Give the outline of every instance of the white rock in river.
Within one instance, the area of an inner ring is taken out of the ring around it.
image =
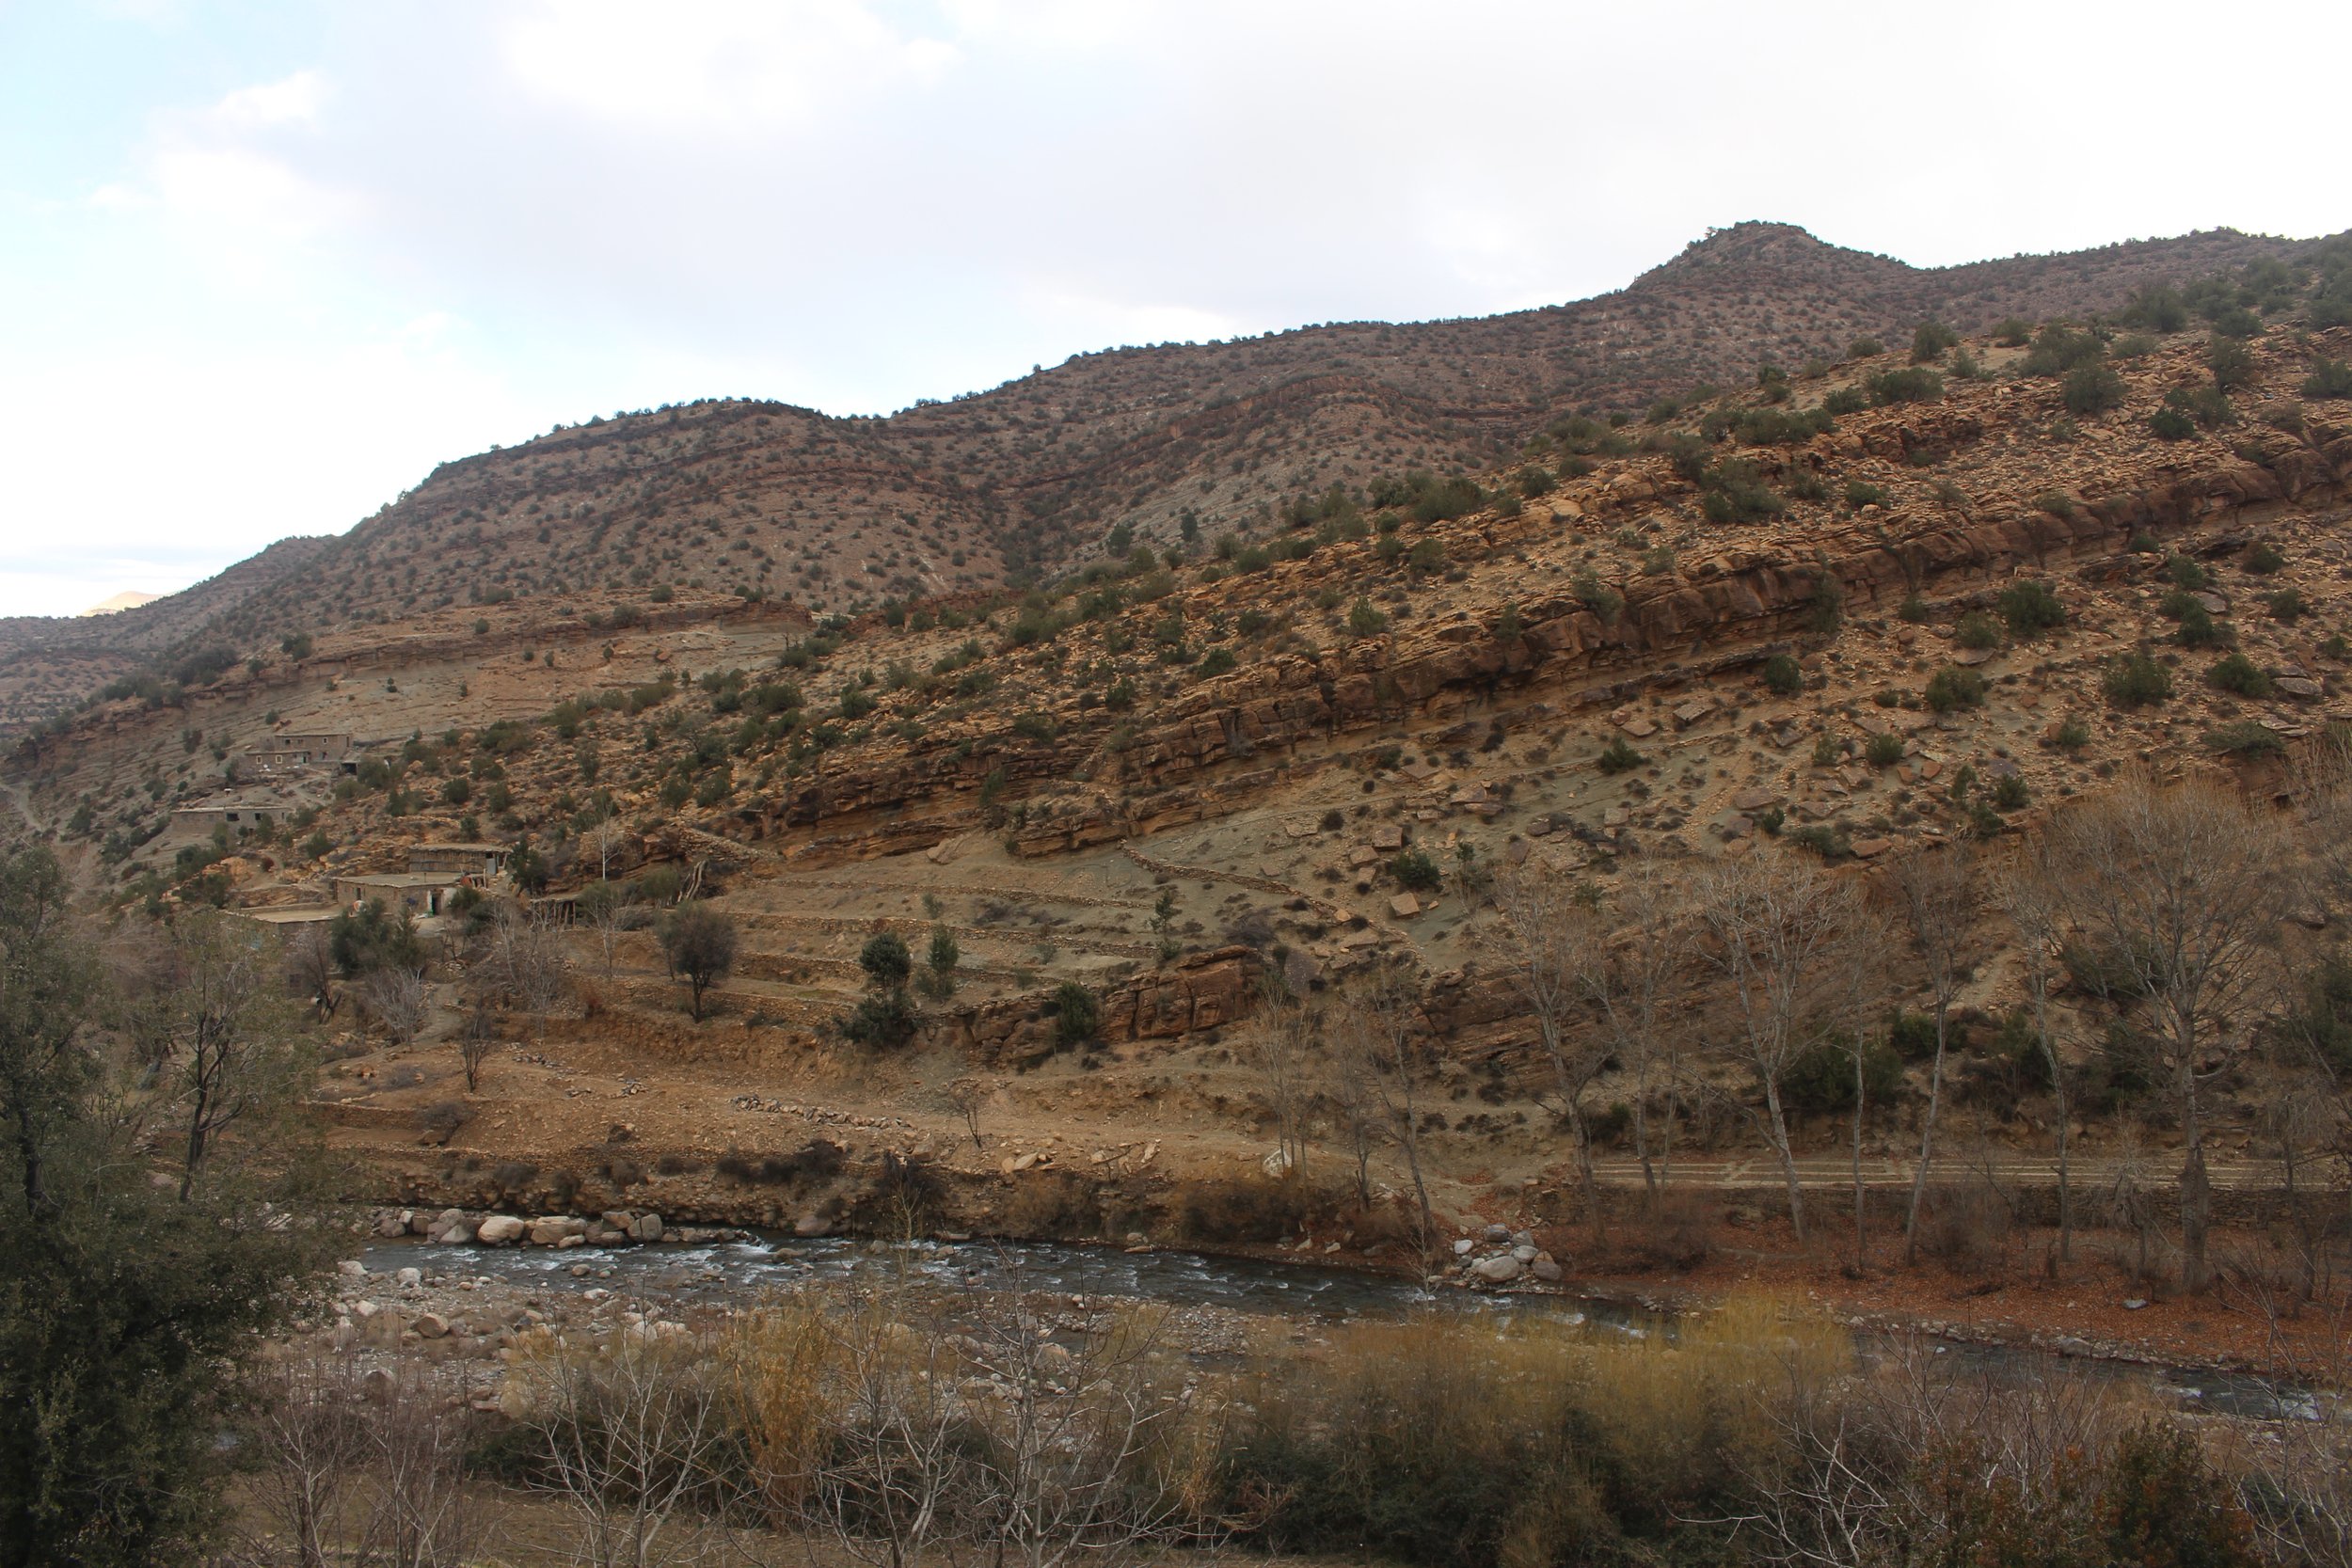
[[[483,1220],[477,1229],[478,1239],[485,1243],[495,1245],[516,1242],[524,1235],[525,1225],[519,1218],[504,1215],[491,1215]]]
[[[1504,1283],[1517,1279],[1523,1273],[1523,1264],[1515,1257],[1506,1254],[1482,1259],[1471,1266],[1470,1273],[1478,1278],[1490,1283]]]
[[[1460,1238],[1454,1243],[1454,1251],[1456,1257],[1466,1256],[1474,1249],[1475,1243],[1470,1238]]]

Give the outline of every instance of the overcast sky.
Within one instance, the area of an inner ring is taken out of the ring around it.
[[[707,395],[758,395],[850,414],[977,388],[1103,345],[1235,336],[1325,320],[1478,315],[1615,289],[1713,227],[1760,217],[1799,222],[1825,239],[1929,265],[2223,226],[2305,237],[2352,226],[2338,95],[2303,67],[2352,58],[2352,6],[2314,5],[1702,5],[1259,0],[933,0],[927,4],[609,0],[348,3],[0,0],[0,613],[70,613],[118,591],[181,588],[287,534],[342,531],[444,460],[597,414]]]

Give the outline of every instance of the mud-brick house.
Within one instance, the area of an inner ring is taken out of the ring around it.
[[[285,732],[267,736],[246,750],[244,763],[257,775],[266,776],[295,770],[342,765],[352,752],[353,736],[348,733],[327,732]]]
[[[510,851],[506,847],[478,843],[425,842],[410,846],[407,855],[407,868],[411,873],[452,872],[486,880],[503,875]]]
[[[444,871],[387,873],[357,873],[337,876],[333,881],[333,897],[342,908],[356,908],[371,901],[382,903],[388,910],[404,910],[424,918],[441,913],[457,889],[468,884],[462,873]]]
[[[265,826],[282,826],[309,802],[303,797],[285,789],[225,790],[174,808],[170,816],[175,837],[206,837],[224,826],[233,840],[246,831]]]

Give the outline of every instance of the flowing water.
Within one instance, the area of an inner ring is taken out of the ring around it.
[[[612,1249],[443,1246],[403,1241],[375,1242],[362,1255],[373,1271],[414,1265],[432,1273],[491,1278],[555,1294],[598,1287],[684,1308],[748,1305],[775,1291],[889,1269],[944,1287],[1006,1288],[1141,1301],[1175,1307],[1207,1307],[1314,1325],[1405,1317],[1419,1310],[1486,1314],[1500,1323],[1519,1316],[1565,1319],[1600,1333],[1674,1336],[1675,1318],[1635,1306],[1559,1294],[1485,1291],[1429,1286],[1411,1278],[1315,1265],[1160,1250],[1135,1252],[1048,1243],[930,1242],[882,1246],[869,1241],[758,1236],[747,1241],[685,1246],[663,1244]],[[2306,1387],[2249,1374],[2075,1357],[2032,1348],[1928,1341],[1922,1347],[1970,1374],[2020,1383],[2065,1373],[2121,1379],[2193,1408],[2252,1418],[2320,1418],[2323,1402]],[[1902,1342],[1883,1335],[1859,1336],[1865,1355],[1886,1354]]]

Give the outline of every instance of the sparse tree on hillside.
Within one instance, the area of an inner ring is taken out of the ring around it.
[[[2082,972],[2114,1004],[2137,1006],[2176,1106],[2185,1148],[2179,1191],[2185,1289],[2202,1290],[2208,1280],[2209,1181],[2206,1168],[2204,1085],[2233,1065],[2250,1041],[2257,1006],[2277,970],[2279,922],[2296,904],[2285,839],[2277,821],[2259,815],[2228,784],[2200,779],[2164,787],[2144,772],[2135,772],[2106,795],[2059,817],[2051,827],[2063,909],[2088,957]]]
[[[1582,1026],[1583,980],[1593,951],[1605,948],[1610,936],[1589,902],[1581,899],[1564,879],[1524,869],[1504,879],[1497,888],[1498,938],[1513,988],[1532,1017],[1539,1044],[1550,1068],[1559,1113],[1570,1128],[1585,1212],[1597,1231],[1602,1224],[1583,1100],[1610,1056],[1609,1037]]]
[[[321,1022],[332,1018],[340,1000],[334,989],[336,964],[329,927],[327,922],[312,921],[293,927],[283,945],[289,986],[310,1000]]]
[[[1790,855],[1754,855],[1728,863],[1701,879],[1694,902],[1705,937],[1698,946],[1699,960],[1725,983],[1728,1006],[1705,1022],[1708,1040],[1718,1052],[1748,1070],[1765,1102],[1759,1122],[1782,1171],[1793,1227],[1800,1241],[1804,1235],[1803,1200],[1782,1096],[1782,1084],[1800,1056],[1836,1037],[1853,1019],[1857,998],[1856,938],[1862,922],[1852,885]]]
[[[407,1044],[420,1033],[428,1016],[429,990],[421,974],[397,967],[375,970],[359,980],[355,987],[363,1015],[381,1028],[393,1044]]]
[[[575,917],[594,933],[599,945],[603,976],[608,983],[612,979],[614,953],[625,912],[631,904],[630,892],[627,884],[600,879],[583,888],[575,901]]]
[[[1578,970],[1579,990],[1600,1015],[1613,1053],[1633,1081],[1631,1106],[1636,1152],[1644,1172],[1645,1198],[1653,1202],[1671,1177],[1673,1148],[1683,1085],[1682,1031],[1677,1012],[1686,990],[1690,937],[1687,912],[1678,891],[1655,861],[1642,860],[1622,872],[1613,918],[1608,922],[1605,935],[1581,950]],[[1662,1121],[1653,1130],[1649,1111],[1650,1096],[1661,1089],[1664,1095]]]
[[[563,997],[570,968],[556,932],[512,903],[501,902],[483,937],[477,962],[493,991],[514,1008],[532,1015],[539,1037],[544,1037],[546,1018]]]
[[[1910,1194],[1905,1228],[1905,1261],[1915,1261],[1919,1215],[1932,1164],[1949,1030],[1950,1010],[1965,973],[1964,949],[1979,900],[1975,852],[1964,844],[1910,854],[1894,867],[1891,881],[1899,928],[1908,942],[1929,992],[1934,1037],[1928,1103],[1922,1119],[1921,1147]]]
[[[1418,1245],[1425,1258],[1435,1242],[1435,1226],[1421,1148],[1420,1085],[1429,1068],[1425,1025],[1420,1014],[1415,982],[1409,972],[1400,968],[1381,974],[1342,1004],[1332,1022],[1336,1048],[1352,1061],[1384,1132],[1404,1157],[1418,1204]]]
[[[1270,966],[1260,975],[1260,1007],[1244,1033],[1243,1053],[1260,1078],[1276,1126],[1279,1154],[1285,1173],[1303,1172],[1308,1151],[1308,1119],[1312,1099],[1313,1054],[1322,1019],[1290,995],[1278,971]]]
[[[2054,1102],[2058,1227],[2058,1261],[2070,1262],[2074,1214],[2070,1158],[2071,1083],[2056,1035],[2056,1019],[2049,1004],[2063,934],[2061,873],[2055,863],[2049,836],[2037,832],[2000,871],[1994,895],[2013,934],[2028,1016],[2048,1076]]]
[[[660,932],[662,949],[675,974],[685,975],[691,989],[692,1016],[698,1022],[702,1019],[705,992],[733,968],[738,943],[737,928],[730,918],[699,899],[682,906],[663,926]]]

